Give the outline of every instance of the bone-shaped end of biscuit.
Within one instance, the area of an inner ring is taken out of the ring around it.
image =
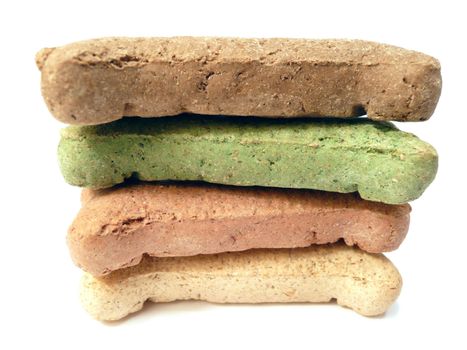
[[[358,249],[339,244],[323,246],[314,246],[306,248],[249,250],[244,252],[176,258],[146,258],[137,266],[117,271],[98,279],[85,272],[82,281],[81,298],[84,308],[96,319],[109,321],[118,320],[141,309],[146,300],[157,302],[168,302],[178,300],[203,300],[215,303],[264,303],[327,302],[335,299],[339,305],[346,306],[365,316],[373,316],[383,314],[399,295],[402,284],[401,276],[391,262],[381,254],[369,254]]]

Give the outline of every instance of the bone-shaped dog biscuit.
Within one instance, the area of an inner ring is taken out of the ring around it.
[[[84,125],[106,123],[127,116],[155,117],[176,115],[185,112],[201,114],[279,117],[327,116],[348,117],[366,114],[374,120],[427,120],[435,109],[441,90],[440,64],[437,60],[424,54],[388,45],[358,40],[253,39],[177,37],[173,38],[107,38],[73,43],[62,47],[42,50],[37,55],[37,64],[42,73],[42,94],[53,116],[66,123]]]
[[[176,258],[146,258],[139,265],[114,272],[99,279],[85,272],[82,281],[81,298],[83,306],[94,317],[101,320],[117,320],[141,309],[145,301],[162,302],[193,299],[219,303],[279,303],[302,302],[326,302],[335,299],[339,305],[348,307],[363,315],[372,316],[384,313],[399,295],[402,283],[401,278],[396,268],[381,254],[370,254],[354,248],[339,244],[334,245],[289,249],[252,250],[243,252]]]
[[[390,205],[362,200],[355,194],[343,194],[328,192],[272,188],[221,186],[205,184],[179,184],[174,185],[136,184],[96,191],[83,190],[83,206],[68,232],[68,243],[72,257],[77,265],[95,276],[103,275],[118,269],[138,264],[144,254],[159,257],[170,257],[220,253],[231,251],[239,251],[255,248],[285,248],[304,247],[314,244],[332,243],[343,238],[348,245],[358,245],[361,249],[374,253],[379,253],[396,249],[404,238],[408,230],[410,205]]]

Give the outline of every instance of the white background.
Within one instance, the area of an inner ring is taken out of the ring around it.
[[[340,3],[329,1],[229,1],[162,1],[57,1],[1,1],[0,10],[1,167],[0,278],[0,348],[85,348],[140,349],[144,347],[197,349],[302,348],[389,348],[433,346],[449,349],[466,348],[467,287],[466,218],[466,102],[466,11],[461,8],[463,1],[344,1]],[[144,311],[121,322],[106,324],[91,319],[80,306],[78,295],[80,271],[71,263],[65,243],[67,227],[79,208],[79,189],[66,185],[57,169],[56,152],[61,124],[51,117],[40,95],[40,75],[34,63],[35,51],[96,36],[134,36],[207,35],[214,36],[333,38],[357,38],[384,42],[424,52],[438,58],[442,63],[443,91],[436,113],[429,122],[398,124],[401,129],[413,132],[436,147],[440,157],[440,167],[436,180],[420,199],[413,203],[412,225],[407,238],[398,251],[388,254],[403,275],[404,285],[400,298],[383,318],[365,318],[350,310],[333,305],[216,306],[200,302],[182,302],[164,305],[148,305]]]

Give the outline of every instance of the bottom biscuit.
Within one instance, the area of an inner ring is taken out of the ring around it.
[[[340,244],[322,246],[313,246],[306,248],[284,249],[260,249],[241,252],[171,258],[145,258],[139,265],[116,271],[106,276],[98,278],[87,273],[83,276],[81,290],[81,300],[84,307],[94,318],[101,320],[117,320],[141,309],[146,300],[157,302],[168,302],[178,300],[203,300],[216,303],[275,303],[298,302],[328,302],[335,298],[339,305],[348,307],[363,315],[372,316],[384,313],[399,295],[402,284],[401,278],[397,270],[391,262],[381,254],[369,254],[358,249]]]

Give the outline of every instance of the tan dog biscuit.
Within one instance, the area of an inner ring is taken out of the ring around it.
[[[52,114],[63,123],[87,125],[105,123],[127,116],[153,117],[175,115],[185,112],[201,114],[282,117],[322,116],[351,117],[366,114],[372,119],[381,120],[415,121],[428,119],[435,109],[441,90],[440,62],[430,56],[388,45],[356,40],[254,39],[175,37],[171,38],[109,38],[78,42],[58,48],[44,49],[37,54],[36,62],[42,73],[42,93]]]
[[[263,188],[249,188],[195,184],[160,185],[148,184],[138,184],[97,191],[83,190],[83,206],[68,232],[68,242],[73,260],[80,267],[96,276],[139,263],[143,254],[162,257],[220,253],[228,251],[239,251],[254,248],[292,248],[334,242],[343,238],[348,245],[357,245],[368,252],[382,252],[396,249],[404,238],[408,230],[410,205],[390,205],[362,200],[355,194],[342,194],[316,191]]]
[[[299,302],[327,302],[335,298],[339,305],[350,307],[362,315],[372,316],[384,313],[399,295],[402,284],[401,278],[396,268],[381,254],[368,254],[358,249],[342,245],[331,245],[289,249],[251,250],[245,252],[177,258],[146,258],[137,266],[115,272],[100,279],[86,273],[82,280],[81,298],[84,308],[95,318],[102,320],[117,320],[141,309],[145,301],[162,302],[193,299],[221,303],[276,303]]]

